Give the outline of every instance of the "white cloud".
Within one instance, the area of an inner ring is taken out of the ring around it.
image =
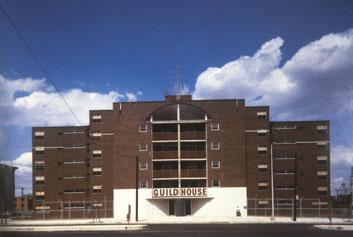
[[[32,188],[32,152],[25,152],[18,157],[14,160],[10,161],[3,161],[3,163],[16,167],[18,168],[15,172],[15,178],[16,194],[19,195],[21,187],[25,188],[25,192],[27,193],[31,192]]]
[[[332,164],[336,165],[337,164],[342,165],[353,166],[353,147],[349,147],[341,145],[338,145],[332,149],[332,157],[331,155]]]
[[[353,111],[353,59],[353,28],[345,32],[326,35],[319,39],[310,43],[298,50],[292,58],[284,63],[283,67],[280,67],[282,39],[278,37],[267,42],[252,56],[243,56],[236,60],[228,63],[221,67],[208,68],[198,76],[193,94],[195,98],[244,98],[252,104],[270,104],[275,118],[286,119],[298,119],[326,118],[331,114],[339,114]]]
[[[15,99],[14,104],[14,108],[19,111],[19,115],[13,122],[19,124],[23,123],[27,126],[53,126],[73,124],[77,125],[72,114],[68,108],[64,101],[58,93],[50,93],[42,91],[37,91],[25,96]],[[91,92],[85,92],[80,89],[71,89],[71,90],[61,93],[65,100],[83,125],[88,123],[88,119],[89,110],[98,109],[111,109],[113,102],[118,100],[124,96],[116,92],[110,92],[106,94]]]
[[[284,42],[279,36],[263,44],[259,50],[252,56],[243,56],[236,60],[230,62],[221,67],[210,67],[199,75],[197,79],[193,95],[196,99],[209,98],[231,98],[235,97],[240,98],[246,98],[251,99],[263,94],[267,91],[274,91],[283,90],[282,87],[291,87],[281,78],[274,80],[267,79],[272,72],[278,67],[281,59],[281,53],[280,48]]]
[[[138,96],[142,96],[143,93],[140,91],[139,91],[136,93],[129,92],[125,93],[125,95],[126,97],[129,102],[134,102],[138,100]]]
[[[142,95],[142,92],[132,93],[128,92],[124,94],[113,91],[107,93],[93,92],[88,92],[81,89],[72,89],[59,93],[53,91],[53,87],[46,84],[44,79],[38,80],[29,78],[13,80],[7,79],[0,75],[0,108],[2,112],[0,115],[0,126],[10,125],[31,126],[51,126],[74,125],[78,125],[73,115],[64,101],[61,96],[62,95],[80,121],[82,125],[88,124],[88,119],[89,110],[102,109],[111,109],[113,102],[125,99],[129,101],[136,101],[138,97]],[[25,95],[17,96],[17,92],[25,92]],[[3,129],[4,128],[0,128],[0,136]]]

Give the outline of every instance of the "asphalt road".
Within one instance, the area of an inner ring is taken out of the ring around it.
[[[303,237],[307,236],[314,237],[338,237],[353,236],[353,231],[325,230],[315,228],[311,225],[301,224],[216,224],[191,224],[193,225],[177,224],[173,225],[167,224],[161,225],[152,225],[148,227],[148,229],[140,231],[119,231],[75,232],[14,232],[0,233],[1,237],[58,237],[70,236],[81,237],[99,237],[103,236],[106,237],[127,236],[131,237],[138,236],[146,236],[151,237],[166,236],[171,237],[176,236],[209,237],[214,236],[218,237],[229,236],[252,237],[256,236],[283,237]]]

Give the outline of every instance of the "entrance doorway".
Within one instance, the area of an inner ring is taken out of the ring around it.
[[[189,199],[172,199],[174,200],[169,200],[169,215],[182,216],[191,215],[191,211],[192,209],[191,204],[191,200]]]

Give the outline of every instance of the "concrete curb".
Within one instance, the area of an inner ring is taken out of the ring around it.
[[[315,228],[323,229],[327,230],[331,230],[346,231],[353,231],[353,224],[346,224],[344,225],[314,225]]]
[[[136,231],[145,229],[148,225],[111,225],[105,224],[107,225],[68,225],[46,226],[2,226],[1,229],[2,232],[51,232],[74,231]]]

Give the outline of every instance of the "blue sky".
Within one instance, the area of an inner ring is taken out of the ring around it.
[[[59,89],[84,122],[88,112],[81,107],[110,108],[112,100],[161,100],[165,90],[172,92],[175,80],[174,65],[181,65],[182,81],[185,85],[184,89],[193,94],[195,98],[246,98],[250,104],[269,104],[273,110],[273,119],[330,119],[332,123],[332,149],[338,157],[333,165],[332,176],[337,184],[349,175],[349,166],[353,164],[353,144],[351,136],[353,106],[350,101],[353,97],[353,72],[350,60],[353,55],[353,32],[353,1],[160,1],[36,1],[0,0],[2,4],[38,57]],[[0,93],[2,114],[0,118],[2,134],[0,144],[2,160],[19,160],[17,164],[28,165],[31,143],[30,126],[74,124],[74,121],[45,76],[22,43],[1,11],[0,18]],[[59,105],[61,109],[55,112],[45,102]],[[29,170],[24,167],[22,171],[27,175],[22,177],[21,182],[26,182]],[[86,104],[76,98],[86,98]],[[47,119],[41,119],[39,115],[44,115]]]

